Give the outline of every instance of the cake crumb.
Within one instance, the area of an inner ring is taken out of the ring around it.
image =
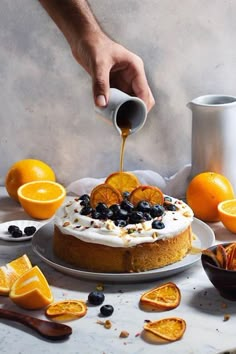
[[[229,314],[225,314],[224,316],[224,320],[222,321],[228,321],[230,319],[230,315]]]
[[[123,329],[120,333],[119,337],[122,338],[127,338],[129,336],[129,332],[128,332],[124,330]]]
[[[100,320],[98,320],[97,323],[103,325],[104,327],[104,328],[109,329],[113,326],[112,325],[111,321],[107,320],[105,322]]]

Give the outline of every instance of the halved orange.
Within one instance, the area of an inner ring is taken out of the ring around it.
[[[4,266],[0,266],[0,295],[8,295],[13,284],[19,277],[27,271],[32,268],[31,262],[30,261],[27,255],[24,254],[24,255],[8,263]]]
[[[134,189],[131,193],[129,198],[131,203],[136,206],[139,202],[144,200],[148,202],[152,205],[159,204],[163,204],[164,202],[164,196],[162,192],[159,188],[155,186],[141,185]]]
[[[129,172],[115,172],[111,174],[106,178],[105,183],[106,183],[117,189],[121,194],[125,192],[130,192],[140,185],[140,183],[137,177],[133,174]]]
[[[34,266],[15,281],[10,291],[9,295],[12,301],[21,307],[27,309],[34,310],[43,308],[49,305],[53,300],[53,296],[47,280],[42,272],[38,266]]]
[[[99,202],[104,203],[109,207],[114,204],[120,204],[122,200],[122,196],[120,192],[109,184],[104,183],[97,186],[92,190],[90,197],[90,203],[93,208],[95,208]]]
[[[71,320],[83,317],[86,313],[87,312],[87,308],[86,303],[80,300],[61,300],[63,301],[58,301],[53,303],[45,310],[45,314],[53,320],[60,321]]]
[[[150,290],[146,292],[141,296],[140,301],[141,304],[151,306],[157,309],[164,310],[169,310],[175,308],[179,305],[181,298],[181,294],[179,289],[176,284],[172,283],[171,281],[160,286]]]
[[[18,190],[18,195],[20,203],[26,212],[32,217],[38,219],[47,219],[53,216],[58,208],[60,207],[64,200],[66,194],[66,190],[61,184],[51,181],[34,181],[25,184],[21,186]]]
[[[186,329],[186,323],[183,319],[175,317],[171,317],[173,318],[166,318],[151,322],[148,322],[148,323],[144,325],[144,329],[168,341],[175,341],[180,339],[183,335]]]
[[[232,199],[230,200],[222,201],[222,202],[218,204],[219,219],[228,230],[233,233],[236,233],[236,199]]]

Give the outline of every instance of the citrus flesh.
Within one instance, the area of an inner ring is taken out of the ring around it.
[[[44,275],[41,271],[38,266],[34,266],[15,281],[12,287],[9,295],[12,301],[22,308],[34,310],[43,308],[48,305],[53,301],[53,296],[47,280]]]
[[[52,181],[34,181],[25,184],[18,189],[18,195],[21,206],[23,207],[27,214],[34,218],[39,219],[47,219],[53,216],[58,208],[60,207],[64,200],[66,195],[66,191],[64,187],[60,184]]]
[[[62,300],[64,301],[60,301],[50,304],[45,311],[45,314],[53,320],[58,321],[66,321],[71,320],[85,316],[85,315],[87,311],[87,307],[85,303],[83,301],[79,300]]]
[[[110,185],[118,190],[121,194],[125,192],[130,192],[140,185],[138,178],[133,174],[128,172],[115,172],[111,174],[106,178],[105,183]]]
[[[139,186],[132,191],[129,198],[131,203],[136,206],[140,201],[146,201],[150,203],[152,205],[159,204],[163,204],[164,202],[164,196],[162,192],[158,187],[152,186],[140,185],[142,186]]]
[[[151,322],[145,324],[144,329],[168,341],[175,341],[180,339],[183,335],[186,329],[186,323],[183,319],[174,317],[172,318],[166,318]]]
[[[35,159],[25,159],[17,162],[12,165],[9,169],[6,175],[5,180],[5,186],[8,193],[12,198],[18,201],[18,196],[17,192],[18,188],[24,184],[32,181],[41,180],[46,180],[55,181],[55,174],[52,168],[47,164],[42,161]]]
[[[218,204],[223,201],[234,198],[234,193],[233,188],[229,180],[224,176],[220,174],[213,172],[204,172],[195,176],[190,182],[187,188],[186,195],[187,204],[191,207],[196,217],[204,221],[211,222],[215,222],[220,220],[219,215],[218,208]]]
[[[98,203],[104,203],[109,207],[114,204],[120,204],[122,200],[122,196],[120,192],[116,189],[110,185],[109,185],[105,183],[97,186],[92,190],[90,197],[90,203],[93,208],[95,208],[96,207]]]
[[[150,290],[142,295],[140,300],[141,304],[151,306],[157,309],[164,310],[169,310],[175,308],[179,305],[181,297],[181,294],[179,288],[174,283],[170,282],[167,283],[160,286]]]
[[[229,231],[233,233],[236,233],[236,199],[231,199],[233,200],[222,201],[224,202],[219,203],[218,207],[219,215],[220,220]]]

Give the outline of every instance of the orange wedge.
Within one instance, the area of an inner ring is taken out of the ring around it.
[[[12,301],[18,305],[23,308],[32,310],[44,308],[44,307],[49,305],[53,300],[53,296],[47,280],[41,271],[36,265],[15,281],[10,291],[9,295]]]
[[[129,197],[131,203],[136,206],[139,202],[144,200],[145,201],[149,202],[152,205],[159,204],[163,204],[164,202],[164,196],[162,192],[158,187],[152,186],[141,185],[133,190],[130,195],[130,199]]]
[[[174,283],[170,282],[167,283],[146,292],[141,296],[140,301],[141,304],[151,306],[157,309],[164,310],[169,310],[175,308],[179,305],[181,298],[181,294],[179,288]]]
[[[62,300],[64,301],[60,301],[53,303],[46,309],[45,314],[53,320],[60,321],[66,321],[80,318],[86,315],[87,309],[86,303],[80,300]]]
[[[138,178],[133,174],[129,172],[114,172],[107,177],[105,183],[110,185],[119,191],[121,194],[125,192],[130,192],[132,191],[140,185]]]
[[[110,185],[109,185],[105,183],[97,186],[92,190],[90,197],[90,203],[93,208],[95,208],[99,202],[104,203],[109,207],[114,204],[120,204],[122,200],[122,196],[120,192],[116,189]]]
[[[38,219],[47,219],[53,216],[64,200],[66,193],[65,188],[60,184],[55,182],[49,181],[33,181],[35,182],[30,182],[23,185],[18,189],[18,195],[20,203],[26,212],[28,214],[32,217]]]
[[[157,321],[149,322],[148,323],[144,325],[144,329],[158,336],[159,337],[168,341],[175,341],[180,339],[183,335],[186,329],[186,323],[183,319],[175,317],[171,318],[167,318],[161,319]]]
[[[4,266],[0,267],[0,295],[8,295],[13,284],[19,277],[27,271],[32,268],[31,262],[30,261],[27,255],[24,255],[8,263]]]

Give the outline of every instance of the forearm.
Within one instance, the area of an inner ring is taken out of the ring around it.
[[[53,20],[65,36],[71,47],[74,45],[74,41],[78,41],[78,38],[83,38],[92,34],[98,33],[102,32],[100,27],[89,6],[86,0],[39,0],[42,5]]]

